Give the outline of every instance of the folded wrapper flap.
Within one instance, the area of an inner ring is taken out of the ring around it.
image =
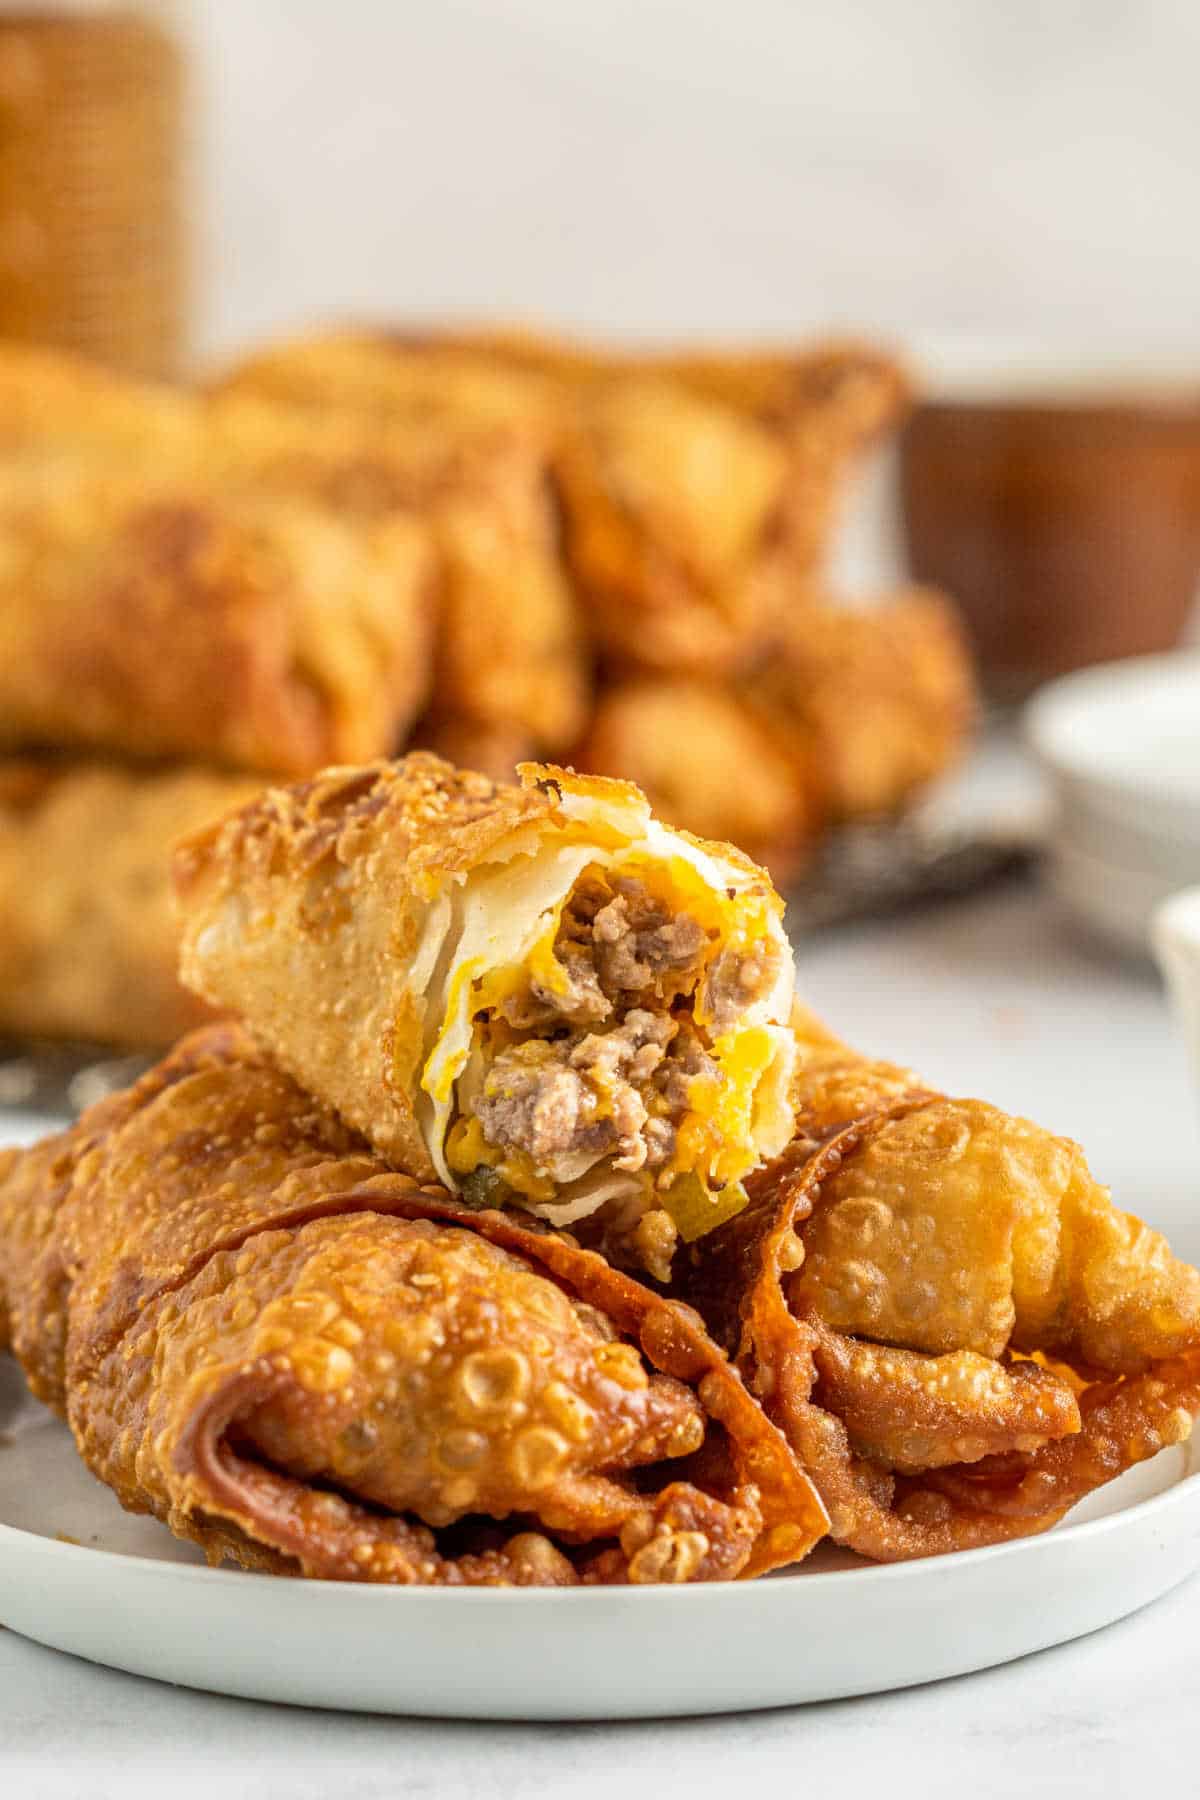
[[[749,1182],[750,1206],[693,1248],[676,1287],[700,1312],[797,1452],[822,1495],[836,1540],[874,1559],[891,1560],[960,1550],[1048,1529],[1089,1491],[1189,1434],[1200,1400],[1200,1272],[1174,1257],[1162,1236],[1115,1208],[1074,1145],[977,1101],[954,1101],[927,1090],[909,1071],[867,1062],[833,1042],[803,1045],[795,1092],[799,1134],[785,1158]]]
[[[278,1572],[357,1580],[493,1585],[712,1580],[751,1576],[800,1558],[825,1529],[825,1513],[796,1457],[688,1308],[649,1291],[565,1237],[496,1212],[473,1212],[444,1192],[388,1170],[366,1145],[265,1060],[237,1026],[197,1032],[132,1089],[97,1106],[69,1132],[11,1160],[0,1186],[0,1319],[36,1393],[66,1415],[84,1460],[130,1510],[151,1512],[211,1555]]]

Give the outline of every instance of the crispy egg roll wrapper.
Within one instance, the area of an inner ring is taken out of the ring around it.
[[[435,570],[427,534],[412,518],[395,518],[364,531],[297,496],[228,497],[195,481],[173,486],[122,477],[65,484],[52,502],[15,510],[0,503],[0,741],[11,746],[76,746],[148,757],[187,756],[269,772],[301,775],[334,761],[389,753],[424,706],[429,682]]]
[[[531,411],[430,409],[423,401],[402,418],[374,420],[355,407],[308,407],[239,389],[210,396],[126,380],[78,358],[0,345],[0,519],[6,560],[28,588],[61,582],[98,583],[95,564],[104,537],[120,538],[130,509],[143,516],[157,506],[218,514],[208,528],[235,538],[225,551],[228,605],[246,613],[245,631],[221,611],[198,565],[201,550],[183,560],[173,580],[186,587],[179,604],[195,605],[194,588],[203,587],[211,625],[233,675],[251,639],[257,676],[231,698],[242,715],[255,702],[276,749],[176,739],[165,748],[206,753],[282,772],[308,772],[325,762],[399,749],[414,714],[408,686],[388,689],[395,716],[367,737],[364,716],[379,709],[365,639],[378,639],[376,660],[428,687],[427,645],[434,597],[438,614],[435,684],[441,711],[465,716],[480,730],[533,725],[531,752],[563,751],[580,735],[588,701],[583,631],[559,551],[547,432]],[[105,587],[136,589],[168,572],[145,568],[146,549],[116,548]],[[315,734],[314,698],[336,711],[338,690],[350,678],[362,728],[345,716],[325,742],[304,747]],[[369,595],[371,566],[385,554],[398,563],[396,617],[388,626]],[[283,615],[272,624],[276,603],[254,596],[303,531],[284,584]],[[414,587],[420,587],[415,520],[428,530],[423,618],[413,618]],[[115,634],[135,626],[131,598],[94,603],[113,607]],[[101,662],[93,652],[93,684],[127,666],[133,652]],[[135,711],[160,712],[154,681],[132,695]],[[318,630],[322,587],[328,591],[329,631]],[[179,688],[203,671],[181,662]],[[0,621],[16,650],[17,622]],[[302,524],[305,516],[326,514],[326,526]],[[162,718],[148,717],[143,729],[162,729]],[[388,657],[389,640],[399,633],[397,657]]]
[[[631,780],[644,790],[658,817],[699,835],[733,840],[769,869],[776,883],[784,887],[800,876],[819,842],[824,822],[817,803],[815,775],[732,685],[711,680],[673,676],[641,676],[603,686],[577,760],[586,769]]]
[[[779,352],[626,353],[566,343],[532,333],[493,331],[336,332],[269,349],[230,372],[225,390],[314,407],[352,409],[377,423],[451,418],[504,423],[548,434],[563,504],[566,554],[599,650],[619,665],[715,675],[740,665],[796,602],[798,582],[813,573],[826,554],[847,480],[862,450],[901,417],[909,399],[906,378],[891,357],[859,344],[832,344]]]
[[[634,1262],[669,1267],[672,1234],[697,1235],[744,1199],[741,1177],[782,1149],[790,1135],[792,961],[781,924],[782,904],[762,870],[736,851],[663,828],[636,789],[535,764],[522,767],[522,787],[498,785],[417,752],[396,764],[329,772],[314,783],[274,791],[182,848],[176,862],[185,929],[183,978],[211,1004],[237,1011],[287,1070],[364,1134],[390,1162],[451,1186],[488,1181],[487,1199],[515,1201],[562,1225],[615,1205],[628,1216]],[[660,1237],[649,1247],[642,1224],[651,1211]]]
[[[350,406],[317,407],[273,400],[235,388],[212,397],[207,412],[209,455],[223,479],[260,491],[303,494],[361,525],[412,512],[428,521],[440,568],[433,696],[438,716],[459,721],[478,736],[524,735],[529,754],[563,751],[579,738],[586,718],[589,686],[582,624],[560,555],[546,431],[535,420],[502,422],[426,414],[410,418],[374,419]]]
[[[17,491],[51,493],[65,480],[117,469],[142,471],[160,478],[167,469],[178,473],[194,466],[202,430],[200,409],[194,396],[180,387],[132,379],[97,362],[59,350],[7,342],[0,345],[0,504]]]
[[[653,1294],[566,1238],[459,1205],[446,1193],[394,1172],[254,1048],[240,1027],[216,1025],[191,1037],[131,1090],[100,1103],[70,1131],[12,1159],[0,1190],[0,1285],[11,1342],[36,1393],[66,1416],[84,1460],[129,1509],[151,1513],[210,1554],[281,1573],[401,1583],[538,1584],[710,1580],[757,1574],[801,1557],[825,1528],[822,1507],[795,1459],[689,1309]]]
[[[877,349],[849,342],[756,352],[722,350],[606,352],[520,333],[465,334],[448,340],[464,351],[474,346],[502,364],[557,381],[570,403],[559,463],[567,527],[567,553],[588,605],[591,628],[607,658],[624,667],[712,676],[738,669],[803,601],[803,584],[825,560],[851,476],[864,450],[903,417],[909,398],[907,378],[895,361]]]
[[[166,1044],[210,1015],[208,1007],[181,985],[177,975],[179,929],[171,901],[170,858],[174,841],[249,800],[262,784],[256,779],[191,767],[144,770],[76,759],[0,759],[0,1032],[140,1046]]]
[[[661,817],[700,834],[731,838],[763,862],[782,885],[795,879],[830,825],[897,813],[956,763],[968,741],[976,710],[970,658],[947,603],[928,591],[906,590],[877,606],[854,612],[817,599],[796,610],[769,657],[734,683],[680,676],[639,676],[602,688],[587,736],[578,753],[582,767],[636,781]]]
[[[861,608],[847,609],[815,594],[809,606],[792,609],[771,652],[745,680],[744,701],[778,748],[791,755],[821,817],[830,824],[893,814],[956,764],[969,743],[979,707],[972,661],[953,602],[934,590],[910,586]]]
[[[1119,1210],[1090,1175],[1078,1147],[976,1101],[955,1101],[927,1090],[911,1072],[858,1057],[798,1021],[802,1052],[796,1083],[797,1140],[774,1168],[750,1180],[750,1207],[695,1246],[678,1288],[701,1312],[802,1459],[829,1510],[833,1537],[867,1556],[887,1560],[937,1554],[1046,1530],[1090,1490],[1189,1434],[1200,1400],[1200,1272],[1176,1259],[1161,1235]]]

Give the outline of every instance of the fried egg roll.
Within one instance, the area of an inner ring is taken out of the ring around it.
[[[287,404],[236,391],[214,395],[207,408],[208,453],[222,480],[257,490],[304,495],[363,526],[411,512],[428,522],[440,569],[433,685],[437,715],[480,737],[525,736],[530,754],[564,751],[582,731],[588,696],[583,627],[559,552],[546,434],[533,422],[496,423],[441,415],[376,419],[352,408]]]
[[[327,409],[346,408],[377,421],[456,418],[537,428],[551,443],[563,510],[566,554],[596,644],[606,659],[623,666],[712,675],[743,664],[796,601],[798,587],[824,560],[851,471],[864,449],[902,416],[908,401],[907,379],[892,358],[861,345],[831,344],[794,352],[672,354],[593,349],[530,333],[495,331],[389,332],[334,332],[266,350],[230,373],[227,389]]]
[[[978,1101],[948,1099],[894,1065],[872,1063],[800,1026],[795,1141],[774,1167],[749,1179],[749,1207],[693,1248],[677,1287],[697,1307],[800,1456],[828,1508],[834,1539],[871,1558],[890,1560],[944,1553],[1044,1531],[1094,1488],[1189,1435],[1200,1404],[1200,1272],[1174,1256],[1162,1235],[1115,1207],[1074,1144]]]
[[[907,590],[877,606],[855,612],[815,598],[797,610],[758,667],[734,683],[647,676],[613,683],[602,690],[578,760],[589,770],[635,781],[664,819],[700,834],[731,838],[766,865],[781,885],[799,875],[824,829],[834,825],[895,814],[954,764],[968,740],[976,709],[972,667],[954,613],[942,597],[926,590]]]
[[[170,855],[173,842],[248,800],[261,785],[256,779],[191,768],[141,770],[88,761],[16,758],[0,762],[0,1032],[138,1046],[165,1045],[208,1015],[209,1009],[177,980],[179,930],[170,899]]]
[[[196,1033],[132,1089],[98,1104],[70,1131],[10,1160],[0,1180],[0,1341],[8,1337],[36,1394],[66,1417],[84,1461],[130,1510],[152,1514],[209,1554],[275,1573],[390,1583],[553,1585],[704,1581],[757,1575],[803,1556],[826,1523],[811,1483],[689,1309],[654,1295],[574,1243],[492,1211],[470,1212],[444,1192],[394,1172],[258,1052],[236,1026]]]
[[[780,631],[776,646],[745,683],[746,698],[758,721],[798,759],[823,818],[831,824],[883,816],[900,811],[921,789],[953,766],[967,745],[976,716],[977,699],[972,662],[956,610],[946,597],[930,589],[908,588],[864,608],[841,608],[820,597],[794,611]]]
[[[32,492],[40,481],[47,491],[64,480],[119,470],[161,475],[194,467],[201,433],[200,411],[193,395],[181,388],[133,379],[80,356],[9,341],[0,345],[0,495],[15,481]]]
[[[424,705],[429,680],[433,569],[427,534],[411,519],[389,520],[368,531],[351,527],[298,497],[227,497],[194,483],[148,492],[144,479],[65,483],[53,502],[29,510],[3,505],[0,481],[0,741],[9,746],[68,745],[145,756],[185,756],[285,774],[306,773],[333,761],[388,753]]]
[[[239,1012],[286,1069],[363,1133],[389,1161],[488,1204],[520,1204],[557,1225],[617,1215],[628,1256],[663,1274],[677,1235],[692,1240],[745,1203],[744,1177],[789,1141],[792,968],[779,899],[762,870],[729,846],[702,842],[660,825],[635,787],[524,764],[521,787],[498,785],[418,752],[396,764],[328,772],[313,783],[273,791],[179,851],[176,871],[184,921],[183,979],[210,1003]]]
[[[644,676],[613,683],[601,690],[586,739],[577,752],[580,766],[597,773],[627,778],[644,790],[655,812],[667,822],[704,836],[731,840],[768,868],[777,884],[784,886],[801,874],[819,839],[823,821],[817,806],[817,777],[794,747],[781,740],[734,686],[695,678]]]

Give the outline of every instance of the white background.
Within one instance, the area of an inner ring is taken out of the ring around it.
[[[1066,343],[1196,344],[1200,269],[1200,6],[1185,0],[693,0],[200,0],[191,8],[203,105],[200,173],[206,224],[197,320],[200,349],[215,352],[323,314],[523,313],[623,333],[788,333],[829,322],[892,332],[1002,332]]]

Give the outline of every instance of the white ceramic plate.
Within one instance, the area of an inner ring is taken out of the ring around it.
[[[477,1718],[554,1719],[626,1718],[753,1709],[880,1691],[980,1669],[1088,1633],[1155,1599],[1200,1566],[1200,1455],[1172,1448],[1091,1499],[1043,1539],[883,1569],[836,1551],[819,1551],[798,1572],[744,1585],[565,1592],[403,1589],[279,1579],[205,1567],[199,1555],[152,1521],[128,1516],[79,1463],[67,1431],[26,1399],[15,1367],[0,1357],[0,1617],[11,1629],[50,1646],[139,1675],[240,1696],[321,1707]]]

